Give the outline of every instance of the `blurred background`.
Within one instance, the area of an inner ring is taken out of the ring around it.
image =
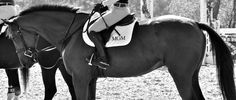
[[[235,28],[236,18],[236,0],[152,0],[152,11],[148,6],[149,15],[150,13],[153,17],[157,17],[163,15],[169,15],[167,14],[177,15],[193,19],[197,21],[202,21],[208,24],[216,30],[217,30],[232,51],[232,56],[236,58],[236,32]],[[109,100],[113,99],[122,100],[134,100],[132,99],[141,100],[180,100],[178,92],[170,75],[164,67],[163,69],[157,70],[151,73],[141,76],[133,78],[120,78],[115,79],[109,78],[102,78],[98,80],[97,95],[97,100]],[[211,65],[207,67],[205,66],[201,68],[200,75],[199,79],[203,93],[207,100],[222,100],[216,78],[215,66]],[[76,7],[80,7],[84,11],[91,11],[95,4],[100,2],[103,0],[15,0],[19,11],[26,9],[32,6],[46,4],[51,4],[66,5]],[[27,93],[23,94],[20,98],[24,100],[42,100],[44,95],[44,88],[42,84],[42,80],[40,67],[33,67],[31,70],[30,84],[28,88]],[[60,73],[58,70],[56,76],[58,91],[53,100],[70,100],[71,98],[66,85]],[[142,14],[145,10],[143,7],[142,2],[151,0],[129,0],[130,7],[132,12],[136,14],[134,15],[141,20]],[[0,70],[0,76],[2,76],[0,83],[0,100],[6,99],[7,84],[7,80],[6,75],[3,70]],[[208,43],[207,51],[208,51],[207,57],[209,57],[211,50]]]
[[[178,15],[186,17],[193,19],[197,21],[200,21],[200,0],[153,0],[153,16],[155,17],[163,15],[170,14]],[[81,7],[84,11],[91,11],[95,3],[99,3],[103,0],[15,0],[16,4],[18,4],[21,10],[22,10],[31,6],[43,4],[51,4],[68,5],[77,7]],[[214,10],[213,11],[213,18],[215,18],[219,19],[221,23],[221,27],[229,27],[232,20],[234,16],[234,11],[236,4],[234,7],[236,0],[205,0],[209,3],[210,3]],[[131,9],[132,12],[136,14],[137,17],[140,17],[141,12],[140,1],[142,0],[129,0]]]

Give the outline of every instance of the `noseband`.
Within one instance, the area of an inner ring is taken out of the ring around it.
[[[24,56],[31,58],[33,61],[37,62],[37,52],[36,48],[38,43],[37,42],[39,41],[37,41],[39,37],[40,36],[36,34],[34,37],[35,37],[35,42],[36,40],[34,47],[29,47],[27,46],[22,34],[21,30],[22,28],[18,25],[19,24],[15,22],[15,23],[17,26],[17,35],[19,35],[21,42],[22,40],[23,46],[23,47],[19,49],[16,48],[16,53],[19,54],[17,53],[22,53],[23,51]]]

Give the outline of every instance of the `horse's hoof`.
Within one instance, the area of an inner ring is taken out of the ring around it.
[[[15,99],[15,93],[8,93],[7,96],[7,100],[13,100],[14,97]]]
[[[14,100],[19,100],[19,96],[15,96]]]

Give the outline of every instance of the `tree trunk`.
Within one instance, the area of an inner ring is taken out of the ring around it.
[[[236,0],[234,0],[233,3],[233,9],[231,17],[232,15],[232,17],[229,23],[229,28],[235,28],[236,26]]]
[[[211,27],[216,28],[216,26],[212,23],[215,23],[217,21],[219,12],[220,4],[220,0],[208,0],[207,3],[207,17],[208,23],[209,23]]]
[[[213,19],[217,19],[216,20],[218,19],[218,15],[220,6],[220,2],[221,4],[220,0],[216,0],[214,3],[213,10]]]

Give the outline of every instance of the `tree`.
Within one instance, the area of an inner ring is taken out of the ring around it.
[[[171,1],[167,8],[169,12],[168,14],[172,14],[181,16],[193,19],[197,21],[201,20],[200,19],[200,11],[199,7],[200,3],[199,5],[199,0],[171,0]]]
[[[236,0],[234,0],[233,3],[233,7],[231,17],[232,17],[229,23],[229,27],[231,28],[235,28],[236,26]]]
[[[166,8],[170,5],[171,1],[172,0],[154,0],[154,13],[153,11],[154,15],[154,16],[158,16],[165,15],[169,14],[169,10]]]
[[[220,24],[217,22],[218,18],[219,11],[220,7],[220,0],[208,0],[207,3],[207,19],[211,27],[212,27],[216,29],[219,27],[216,25]]]
[[[221,1],[219,0],[208,0],[209,7],[210,5],[212,8],[212,18],[216,20],[218,19],[218,17],[220,6]]]

